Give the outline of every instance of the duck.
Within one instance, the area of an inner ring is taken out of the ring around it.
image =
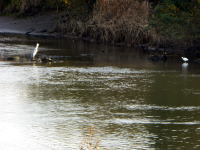
[[[52,58],[45,55],[43,55],[38,59],[42,60],[40,61],[44,63],[49,62],[53,62],[53,59]]]

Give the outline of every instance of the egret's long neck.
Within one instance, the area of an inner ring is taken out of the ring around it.
[[[39,44],[37,42],[37,44],[34,50],[33,55],[33,59],[34,59],[38,51]]]

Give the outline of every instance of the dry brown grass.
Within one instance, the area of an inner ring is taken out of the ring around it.
[[[67,17],[67,18],[64,24],[60,24],[60,28],[63,29],[63,32],[71,33],[79,36],[88,38],[107,43],[122,43],[128,45],[134,45],[139,43],[143,43],[149,41],[150,35],[148,28],[149,19],[150,13],[150,7],[148,1],[128,0],[97,0],[97,2],[93,9],[92,13],[86,21],[81,20],[73,17]]]
[[[87,30],[89,31],[89,35],[92,37],[103,41],[116,43],[117,42],[124,42],[131,45],[140,42],[144,40],[148,37],[148,33],[146,29],[148,27],[149,11],[149,5],[147,1],[140,2],[136,0],[99,0],[91,17],[87,24]]]

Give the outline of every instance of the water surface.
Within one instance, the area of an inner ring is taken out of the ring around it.
[[[125,48],[106,46],[98,44],[89,44],[74,40],[59,40],[44,38],[17,37],[7,36],[0,36],[0,48],[1,56],[8,55],[22,55],[31,53],[37,41],[41,44],[40,53],[52,56],[64,56],[62,62],[39,64],[27,61],[0,61],[0,149],[7,150],[33,150],[37,149],[46,150],[68,150],[79,149],[81,144],[87,136],[87,131],[89,127],[94,127],[96,131],[95,138],[99,139],[101,148],[126,150],[139,149],[200,149],[200,66],[192,64],[186,65],[182,65],[178,60],[169,60],[165,63],[154,63],[149,61],[146,55],[137,50]]]

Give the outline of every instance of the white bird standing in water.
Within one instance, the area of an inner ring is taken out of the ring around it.
[[[35,60],[35,57],[38,51],[39,43],[37,43],[32,55],[32,59]]]
[[[181,57],[184,62],[188,62],[189,60],[189,59],[185,57]]]

